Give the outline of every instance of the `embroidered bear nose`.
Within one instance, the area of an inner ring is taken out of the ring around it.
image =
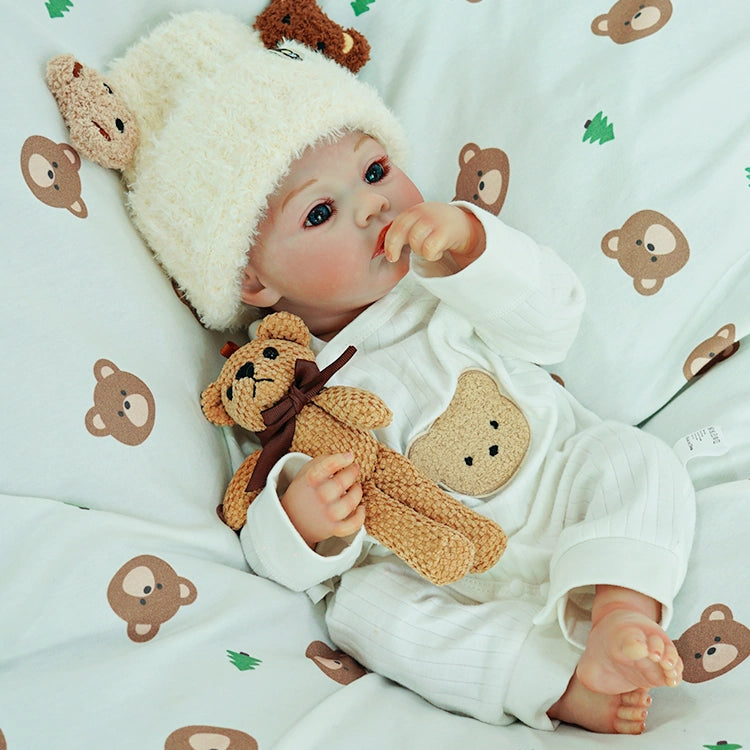
[[[254,378],[254,364],[251,362],[247,362],[240,367],[235,375],[235,379],[238,380],[245,378]]]

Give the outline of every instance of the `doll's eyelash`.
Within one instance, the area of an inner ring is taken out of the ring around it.
[[[389,157],[385,156],[372,162],[367,169],[364,176],[365,181],[371,184],[378,182],[383,179],[389,174],[391,167]]]

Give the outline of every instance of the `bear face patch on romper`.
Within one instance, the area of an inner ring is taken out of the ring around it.
[[[407,451],[408,457],[420,470],[437,483],[451,490],[475,497],[484,497],[490,495],[506,484],[515,474],[527,453],[530,441],[530,430],[527,420],[516,404],[502,394],[498,385],[490,375],[478,370],[468,370],[459,376],[455,393],[449,405],[424,434],[415,439]]]

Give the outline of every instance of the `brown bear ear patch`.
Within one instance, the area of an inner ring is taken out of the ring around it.
[[[477,497],[487,496],[502,487],[513,477],[526,455],[530,441],[530,432],[527,420],[516,404],[502,394],[495,380],[486,373],[476,370],[468,370],[459,377],[455,393],[445,412],[437,418],[426,433],[416,439],[408,450],[408,456],[415,466],[437,483],[451,490]]]

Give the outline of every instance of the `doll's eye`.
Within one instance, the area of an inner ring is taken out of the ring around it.
[[[387,159],[383,159],[375,162],[368,167],[364,178],[367,183],[372,184],[379,182],[389,173],[389,164]]]
[[[278,350],[272,347],[266,347],[263,352],[263,357],[267,359],[273,360],[277,358],[279,354]]]
[[[308,214],[304,223],[305,227],[319,226],[332,217],[334,213],[334,207],[332,203],[328,202],[324,202],[315,206]]]

